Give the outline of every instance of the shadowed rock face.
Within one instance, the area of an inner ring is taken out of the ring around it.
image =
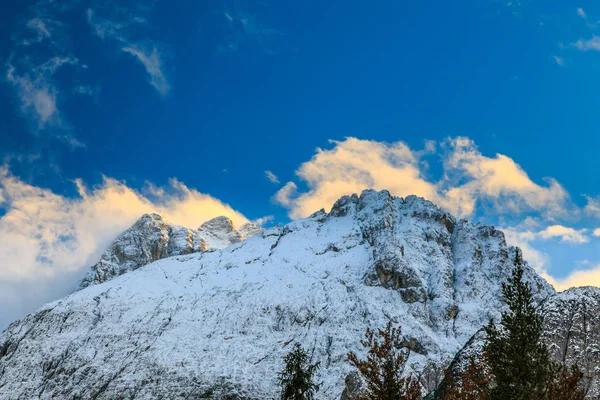
[[[405,346],[412,349],[407,372],[416,372],[427,390],[435,388],[454,355],[490,317],[497,317],[501,308],[500,283],[509,277],[517,249],[508,247],[500,230],[454,218],[431,203],[415,196],[396,198],[387,192],[364,191],[361,195],[346,196],[337,201],[329,214],[321,211],[308,218],[265,230],[240,243],[230,224],[222,218],[189,234],[179,233],[177,249],[194,249],[196,231],[209,247],[210,240],[233,243],[223,249],[172,256],[168,246],[175,236],[159,224],[135,228],[123,252],[150,262],[156,256],[167,257],[145,266],[137,265],[52,304],[14,323],[0,337],[0,399],[42,397],[111,399],[116,398],[206,398],[273,399],[278,397],[276,378],[282,367],[282,358],[297,341],[321,364],[319,399],[338,399],[346,386],[345,379],[351,370],[346,360],[348,350],[364,356],[360,342],[367,327],[384,327],[388,321],[402,326]],[[531,282],[539,302],[554,294],[554,290],[528,266],[524,277]],[[136,243],[145,243],[141,252],[134,251]],[[142,235],[146,242],[135,236],[141,231],[151,233]],[[201,235],[216,228],[217,233]]]
[[[137,222],[112,243],[110,247],[103,254],[99,262],[92,266],[80,284],[81,288],[101,283],[123,274],[134,270],[160,259],[168,257],[212,250],[225,247],[231,244],[239,242],[255,234],[260,233],[262,229],[251,223],[244,224],[239,231],[235,229],[232,221],[224,216],[215,218],[206,222],[196,230],[170,224],[157,214],[144,214]]]
[[[586,377],[586,385],[589,399],[600,399],[600,288],[594,287],[582,287],[580,288],[573,288],[553,296],[543,303],[541,307],[541,312],[544,316],[545,328],[544,336],[552,357],[555,361],[569,365],[577,364]]]

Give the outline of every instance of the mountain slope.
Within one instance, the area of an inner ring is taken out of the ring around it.
[[[300,342],[321,364],[319,399],[339,399],[349,367],[345,357],[349,350],[362,354],[360,343],[366,327],[383,327],[389,319],[401,326],[413,353],[409,362],[425,387],[432,390],[442,377],[442,370],[467,340],[501,308],[500,285],[510,274],[516,249],[507,247],[503,233],[490,227],[457,220],[429,202],[411,195],[405,199],[390,196],[388,192],[365,191],[360,195],[341,197],[328,214],[322,211],[282,227],[271,228],[244,241],[213,252],[197,253],[167,258],[80,291],[49,305],[13,324],[0,336],[0,399],[35,398],[212,398],[265,399],[277,398],[276,375],[283,365],[281,359],[294,342]],[[539,302],[554,294],[554,289],[527,266],[525,278],[533,284]]]

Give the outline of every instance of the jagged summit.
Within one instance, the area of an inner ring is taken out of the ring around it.
[[[258,233],[263,230],[252,223],[247,223],[242,226],[242,230],[237,231],[232,221],[227,217],[223,216],[214,218],[204,223],[196,230],[168,223],[159,213],[143,214],[135,223],[113,242],[109,248],[103,253],[99,262],[92,266],[80,284],[81,288],[107,281],[115,277],[134,270],[157,260],[168,257],[222,248]]]
[[[321,363],[319,399],[339,399],[350,368],[345,359],[348,350],[362,355],[360,343],[366,327],[383,327],[389,321],[402,326],[407,345],[411,346],[410,370],[419,374],[422,385],[431,391],[442,378],[442,370],[478,329],[501,311],[500,286],[510,275],[518,249],[507,246],[503,233],[492,227],[459,220],[424,199],[413,196],[403,198],[391,196],[387,191],[369,191],[339,199],[329,213],[317,212],[310,217],[265,230],[250,238],[216,250],[171,256],[90,287],[44,307],[12,325],[0,337],[0,399],[43,397],[110,399],[116,397],[143,399],[156,398],[273,399],[277,397],[276,373],[281,369],[283,356],[294,342],[300,342]],[[539,302],[547,302],[556,294],[553,288],[526,265],[525,274]],[[159,222],[142,229],[142,238],[174,238]],[[220,238],[229,239],[235,228],[223,218],[209,225],[223,227]],[[145,247],[136,230],[123,243]]]

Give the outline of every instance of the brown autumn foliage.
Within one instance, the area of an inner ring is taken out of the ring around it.
[[[445,377],[443,385],[437,398],[439,400],[492,400],[493,397],[489,388],[493,378],[490,372],[485,356],[480,356],[477,362],[471,356],[468,368],[458,374],[458,379],[455,378],[448,368],[445,372]],[[549,376],[545,392],[543,396],[543,400],[585,400],[585,393],[582,387],[582,383],[583,375],[576,366],[569,369],[565,367],[559,367],[555,365],[552,372]]]
[[[585,391],[582,389],[583,375],[577,366],[573,366],[570,370],[564,366],[557,369],[550,375],[547,385],[547,392],[546,399],[551,400],[584,400],[585,396]]]
[[[458,382],[448,368],[445,372],[444,384],[437,399],[446,400],[491,400],[489,386],[491,379],[491,375],[483,356],[481,356],[476,364],[474,357],[470,358],[468,368],[460,373]]]
[[[412,376],[402,377],[410,351],[401,349],[401,328],[394,328],[389,321],[385,330],[379,329],[375,331],[367,328],[365,338],[361,343],[368,351],[366,360],[361,360],[352,352],[348,353],[348,361],[359,370],[358,371],[366,383],[366,394],[359,400],[421,400],[422,396],[421,389],[418,379]]]

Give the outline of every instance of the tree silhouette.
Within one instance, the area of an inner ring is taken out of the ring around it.
[[[348,353],[348,360],[358,371],[366,383],[366,394],[359,400],[420,400],[422,396],[420,384],[418,380],[412,376],[403,377],[404,370],[409,356],[409,350],[401,350],[401,329],[393,327],[389,321],[384,331],[379,328],[376,332],[367,327],[365,340],[360,342],[368,351],[366,360],[361,360],[352,352]]]
[[[319,367],[319,363],[312,364],[307,354],[300,344],[296,343],[293,350],[285,356],[284,360],[285,364],[284,370],[279,375],[279,383],[281,387],[281,400],[314,400],[314,394],[318,389],[317,385],[313,383],[314,375]]]

